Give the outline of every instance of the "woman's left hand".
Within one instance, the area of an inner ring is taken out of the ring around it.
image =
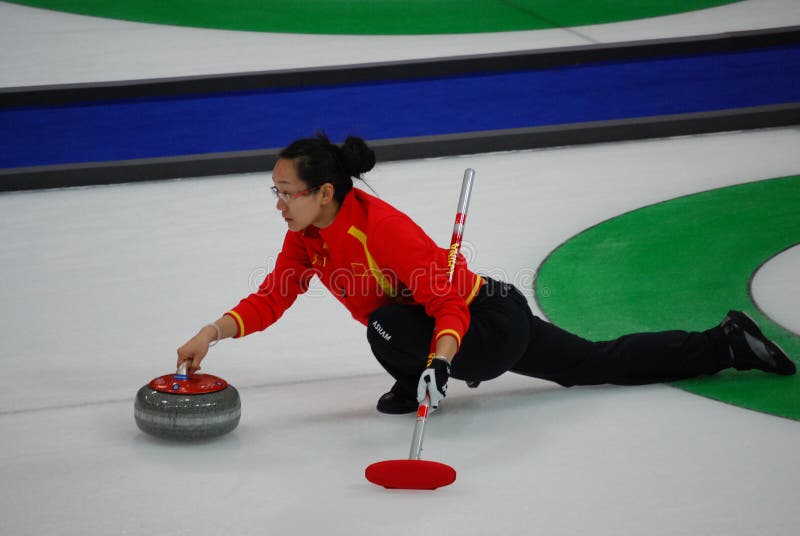
[[[450,364],[446,357],[442,356],[436,356],[420,377],[417,395],[418,402],[422,403],[427,393],[430,398],[430,408],[436,411],[442,399],[446,397],[448,382],[450,375]]]

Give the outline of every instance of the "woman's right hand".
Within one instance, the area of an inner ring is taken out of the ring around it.
[[[208,325],[203,328],[193,337],[177,350],[177,361],[176,368],[179,368],[186,361],[188,373],[194,373],[200,370],[202,361],[207,354],[209,350],[211,343],[217,340],[217,333],[213,326]]]

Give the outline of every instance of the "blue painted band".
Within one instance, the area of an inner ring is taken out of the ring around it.
[[[0,110],[0,168],[127,160],[284,147],[290,141],[323,129],[336,141],[352,133],[372,140],[518,128],[665,115],[800,102],[800,44],[775,48],[659,59],[621,61],[536,70],[356,84],[88,103],[48,107],[26,107]]]

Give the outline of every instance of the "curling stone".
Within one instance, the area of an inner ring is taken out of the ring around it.
[[[186,441],[205,439],[222,435],[235,429],[240,420],[241,408],[239,393],[234,387],[221,378],[206,374],[188,374],[184,363],[175,374],[170,374],[153,379],[150,383],[143,386],[137,393],[134,408],[134,415],[137,426],[144,432],[162,438]]]

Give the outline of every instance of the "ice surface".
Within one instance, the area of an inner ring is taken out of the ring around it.
[[[215,346],[205,364],[207,372],[223,376],[242,392],[242,422],[235,432],[213,442],[179,446],[146,436],[133,423],[133,397],[140,386],[174,366],[175,349],[205,323],[215,318],[258,284],[286,230],[268,191],[269,175],[246,175],[0,195],[0,299],[4,309],[0,360],[5,379],[0,398],[0,534],[77,534],[398,534],[422,532],[473,534],[650,534],[787,534],[799,524],[796,453],[800,431],[798,423],[731,407],[664,386],[565,388],[511,374],[472,390],[455,381],[442,410],[429,421],[423,457],[452,465],[459,475],[455,485],[432,492],[388,491],[367,483],[362,472],[371,462],[408,456],[414,418],[379,415],[374,409],[376,398],[392,384],[370,355],[362,327],[317,285],[270,331]],[[412,215],[437,241],[447,244],[464,168],[478,170],[463,247],[475,268],[517,281],[530,297],[532,271],[555,246],[591,224],[649,203],[726,185],[795,173],[800,169],[800,134],[795,128],[382,164],[367,176],[380,195]]]
[[[53,12],[0,2],[0,87],[7,87],[189,76],[379,62],[548,48],[711,34],[800,25],[800,4],[795,0],[745,0],[715,8],[662,17],[617,23],[548,30],[454,35],[376,36],[326,36],[303,34],[268,34],[253,32],[210,30],[135,23]]]
[[[392,383],[370,355],[361,326],[317,285],[268,332],[215,346],[205,364],[208,372],[225,377],[241,391],[243,416],[239,429],[215,441],[180,446],[143,435],[133,423],[133,397],[140,386],[173,368],[177,346],[259,284],[286,230],[270,199],[268,173],[0,195],[0,364],[4,379],[0,401],[0,535],[231,535],[280,534],[383,535],[442,534],[485,535],[786,535],[800,527],[797,451],[800,429],[797,423],[721,404],[664,386],[565,388],[508,374],[473,391],[454,381],[442,410],[428,422],[423,457],[455,466],[457,483],[433,492],[387,491],[367,483],[362,473],[369,463],[408,455],[414,417],[377,415],[374,402]],[[643,205],[722,186],[800,172],[800,130],[777,130],[381,164],[367,177],[384,198],[411,214],[442,245],[448,242],[463,169],[473,166],[478,172],[463,249],[476,269],[517,282],[530,298],[534,269],[554,247],[588,226]],[[335,46],[330,38],[179,29],[69,16],[0,2],[0,86],[83,82],[389,60],[719,32],[799,23],[798,3],[793,0],[752,0],[687,15],[564,31],[479,36],[344,39]],[[796,287],[785,273],[770,281],[781,289]],[[798,308],[788,306],[789,321],[798,322]]]
[[[761,309],[773,320],[785,328],[800,336],[800,285],[798,285],[798,274],[800,274],[800,246],[795,246],[778,254],[763,265],[756,273],[751,282],[751,289],[754,300]]]

